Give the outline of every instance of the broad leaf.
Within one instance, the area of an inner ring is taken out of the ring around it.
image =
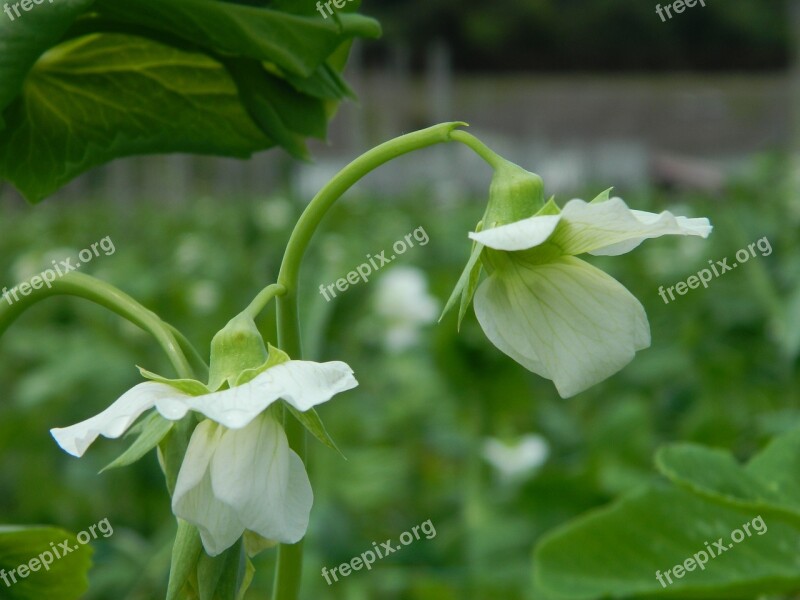
[[[232,4],[215,0],[129,0],[123,3],[116,0],[99,0],[95,6],[101,16],[150,28],[192,43],[220,54],[246,57],[273,63],[293,74],[303,76],[310,76],[339,45],[345,38],[355,36],[376,37],[380,35],[380,27],[375,21],[364,16],[344,13],[337,20],[291,14],[263,8]]]
[[[26,92],[6,110],[8,128],[0,138],[0,176],[9,180],[32,201],[40,200],[88,169],[121,156],[162,152],[184,152],[244,157],[274,145],[255,125],[240,104],[236,87],[222,66],[203,55],[184,52],[141,38],[119,35],[94,35],[64,44],[49,52],[32,70],[25,85]]]
[[[0,573],[6,577],[0,581],[1,597],[10,600],[76,600],[82,598],[88,587],[87,573],[91,565],[92,548],[88,545],[80,545],[74,534],[60,528],[44,527],[21,527],[9,526],[0,528]],[[25,578],[19,576],[19,565],[37,570],[28,572]],[[65,542],[70,550],[67,554],[60,544]],[[56,558],[53,547],[59,550],[60,558]],[[42,560],[49,563],[45,570]],[[16,570],[12,580],[11,570]]]
[[[534,564],[537,591],[548,600],[589,600],[605,598],[655,598],[660,597],[726,599],[752,598],[758,594],[782,593],[800,590],[800,565],[797,561],[800,524],[776,513],[758,513],[746,508],[709,500],[675,487],[657,487],[632,494],[610,507],[584,517],[546,537],[537,548]],[[737,543],[732,542],[732,531],[742,531],[744,523],[751,524],[760,514],[767,530],[760,534],[750,525],[750,536]],[[663,574],[677,565],[683,565],[692,558],[696,565],[679,577],[671,575],[672,585]],[[713,559],[708,552],[720,539],[726,549]],[[699,552],[705,552],[708,559],[701,570],[696,562],[706,559]],[[658,571],[662,573],[663,586],[657,578]]]
[[[0,20],[0,111],[10,104],[19,92],[28,73],[38,58],[57,42],[76,19],[89,7],[93,4],[94,0],[60,0],[29,12],[23,12],[20,17],[15,17],[13,21],[4,14]],[[5,126],[0,113],[0,131]]]

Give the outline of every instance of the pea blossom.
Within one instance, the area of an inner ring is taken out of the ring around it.
[[[631,209],[619,198],[611,198],[606,191],[590,203],[573,199],[560,210],[552,199],[533,216],[498,225],[492,220],[482,222],[485,228],[469,234],[474,243],[472,256],[451,300],[462,293],[462,309],[472,296],[482,265],[489,275],[474,292],[474,310],[483,331],[496,347],[532,372],[552,380],[561,396],[570,397],[611,376],[630,362],[637,351],[647,348],[651,340],[648,320],[642,304],[618,281],[576,256],[583,254],[614,256],[629,252],[649,238],[671,235],[708,237],[712,228],[707,219],[675,216],[666,210],[659,214]]]
[[[51,433],[63,450],[79,458],[99,436],[118,438],[144,413],[153,408],[164,418],[171,421],[182,419],[191,411],[207,416],[194,430],[178,475],[172,499],[173,513],[198,528],[206,553],[215,557],[231,546],[248,530],[266,539],[293,544],[305,535],[313,499],[310,483],[302,461],[289,447],[284,431],[268,409],[281,398],[297,411],[304,412],[357,385],[350,366],[342,362],[317,363],[284,358],[278,365],[272,348],[269,361],[261,368],[242,373],[247,381],[224,390],[212,392],[201,382],[190,380],[167,380],[143,371],[145,376],[156,380],[138,384],[98,415],[69,427],[52,429]]]

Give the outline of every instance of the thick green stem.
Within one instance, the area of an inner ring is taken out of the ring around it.
[[[131,297],[112,285],[87,275],[72,272],[52,282],[51,286],[33,290],[26,296],[17,293],[17,299],[12,302],[0,303],[0,336],[24,312],[33,305],[49,297],[59,295],[70,295],[86,299],[105,307],[130,321],[153,335],[169,358],[178,376],[184,378],[191,378],[195,376],[192,366],[184,353],[184,348],[192,348],[190,343],[184,337]],[[202,358],[192,349],[193,358],[203,364]]]
[[[324,186],[304,211],[292,233],[286,249],[278,278],[278,284],[285,292],[277,297],[278,346],[296,360],[302,358],[302,353],[298,309],[298,290],[299,272],[303,257],[314,234],[328,211],[341,196],[363,177],[380,166],[402,155],[441,143],[456,141],[467,145],[491,166],[496,168],[503,160],[474,136],[456,129],[467,124],[460,122],[450,122],[441,124],[393,139],[367,152],[349,164]],[[302,567],[303,549],[302,542],[292,545],[279,546],[273,594],[273,600],[298,600]],[[297,420],[287,415],[285,422],[286,433],[291,448],[305,461],[306,451],[305,430]]]

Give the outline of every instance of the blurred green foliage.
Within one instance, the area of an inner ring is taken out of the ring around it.
[[[656,13],[656,5],[672,4],[664,0],[452,0],[371,0],[364,5],[365,13],[379,18],[387,33],[382,40],[369,43],[370,57],[400,42],[408,47],[416,64],[422,64],[426,48],[435,40],[445,41],[451,48],[456,67],[464,72],[485,71],[492,72],[530,70],[551,71],[740,70],[774,70],[787,66],[791,50],[787,0],[739,0],[724,2],[708,1],[705,8],[698,5],[663,23]]]
[[[750,456],[774,434],[800,425],[797,327],[800,310],[800,214],[781,189],[782,161],[767,157],[719,197],[656,190],[617,190],[634,208],[710,217],[716,228],[710,239],[662,239],[647,242],[628,256],[592,260],[626,285],[644,304],[652,325],[653,345],[618,375],[569,401],[558,398],[550,382],[531,375],[491,346],[470,314],[458,335],[453,314],[439,325],[422,327],[418,342],[402,351],[386,344],[387,323],[372,306],[382,278],[397,266],[417,266],[428,275],[432,295],[445,301],[471,249],[466,234],[481,216],[485,201],[435,202],[425,190],[401,201],[352,193],[331,212],[304,266],[304,333],[307,358],[345,360],[354,368],[361,387],[320,408],[320,414],[348,460],[312,440],[310,470],[316,498],[307,545],[304,597],[340,599],[530,599],[532,546],[543,533],[656,477],[651,458],[659,444],[680,439],[729,448],[738,456]],[[145,335],[96,307],[67,298],[47,300],[30,311],[0,339],[0,376],[5,383],[0,424],[0,521],[10,524],[47,523],[77,531],[108,517],[115,535],[97,542],[88,600],[149,600],[163,595],[174,524],[155,455],[127,468],[96,475],[128,442],[100,441],[79,461],[59,451],[47,431],[94,415],[139,380],[135,364],[171,377],[168,363]],[[85,270],[122,288],[185,332],[205,354],[213,334],[275,276],[288,233],[303,205],[278,196],[197,200],[187,206],[157,206],[141,201],[135,212],[109,202],[45,203],[37,208],[7,207],[0,223],[0,279],[9,287],[108,235],[115,243],[116,253],[95,258]],[[485,439],[494,437],[511,442],[530,432],[543,435],[551,449],[546,464],[516,479],[503,478],[481,455]],[[372,278],[326,303],[317,287],[335,280],[421,225],[431,243],[410,250]],[[665,306],[657,292],[766,235],[774,250]],[[437,537],[418,541],[329,587],[320,574],[431,518]],[[273,550],[256,558],[257,576],[248,598],[267,597]],[[274,342],[274,318],[262,321],[264,333]],[[592,198],[604,185],[585,190]]]

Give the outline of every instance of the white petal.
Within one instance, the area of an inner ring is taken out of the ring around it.
[[[240,521],[246,528],[266,538],[290,544],[299,541],[305,534],[313,501],[313,494],[303,463],[295,453],[290,450],[283,428],[270,416],[265,414],[241,430],[226,430],[211,463],[212,484],[216,497],[236,510]]]
[[[478,232],[469,232],[469,238],[495,250],[515,251],[528,249],[539,245],[546,241],[553,233],[561,218],[561,215],[547,215],[545,216],[535,216],[512,223],[488,229]]]
[[[175,515],[196,526],[199,530],[204,548],[210,556],[217,556],[235,543],[244,532],[244,527],[240,521],[236,510],[215,497],[213,489],[210,468],[210,464],[225,430],[212,421],[204,420],[195,428],[185,455],[177,480],[172,502],[173,511]]]
[[[328,400],[335,394],[356,387],[357,383],[349,366],[342,362],[317,363],[309,361],[288,361],[268,369],[246,384],[229,389],[201,396],[184,398],[187,406],[232,429],[238,429],[246,426],[276,400],[282,398],[301,411],[305,411]]]
[[[278,365],[265,372],[274,378],[274,382],[282,388],[281,397],[301,412],[305,412],[315,406],[324,403],[337,394],[357,387],[358,383],[354,377],[352,369],[344,362],[336,361],[321,363],[293,360]]]
[[[636,351],[650,346],[649,324],[642,305],[624,286],[598,269],[574,257],[564,257],[540,266],[512,260],[508,269],[497,271],[484,281],[476,293],[475,304],[476,315],[487,336],[499,349],[533,372],[553,380],[562,397],[570,397],[605,379],[623,368],[634,356]]]
[[[128,391],[102,412],[87,420],[65,428],[54,428],[49,431],[63,450],[79,458],[100,434],[108,438],[119,438],[142,413],[157,404],[171,406],[183,396],[180,392],[168,385],[152,382],[146,382],[137,385]]]
[[[647,239],[668,235],[689,235],[707,238],[712,228],[707,218],[676,217],[667,210],[659,214],[629,209],[621,198],[613,198],[604,202],[593,204],[578,200],[568,201],[561,214],[561,223],[549,241],[555,244],[567,255],[576,255],[588,252],[594,255],[618,255],[631,251]]]

